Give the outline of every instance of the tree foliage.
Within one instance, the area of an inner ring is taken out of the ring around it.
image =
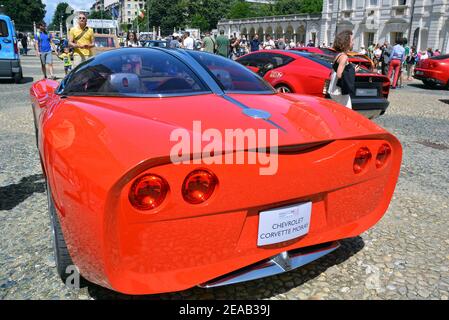
[[[109,20],[112,19],[112,16],[110,12],[108,11],[104,11],[100,10],[98,11],[91,11],[88,17],[90,19],[105,19]]]
[[[44,20],[45,14],[45,4],[43,4],[41,0],[1,0],[0,4],[5,6],[4,8],[6,15],[10,16],[14,22],[17,30],[22,31],[33,31],[33,22],[37,23]]]
[[[272,4],[251,3],[243,0],[168,0],[164,1],[156,0],[148,0],[145,9],[146,13],[144,19],[136,18],[132,25],[133,30],[139,25],[139,29],[152,31],[153,26],[157,27],[161,26],[161,33],[165,35],[173,32],[174,28],[177,30],[187,27],[199,28],[203,31],[210,30],[216,28],[218,21],[225,18],[235,19],[242,18],[300,13],[313,13],[321,11],[322,4],[322,0],[277,0]]]
[[[58,3],[58,4],[53,15],[52,21],[49,27],[52,30],[59,30],[60,24],[62,22],[63,32],[66,32],[66,19],[70,15],[66,13],[66,10],[69,5],[65,2],[60,2],[62,3]]]

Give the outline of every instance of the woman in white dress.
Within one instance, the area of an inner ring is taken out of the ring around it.
[[[125,43],[125,47],[141,47],[141,45],[137,38],[136,33],[134,32],[129,32],[128,31],[127,36]]]

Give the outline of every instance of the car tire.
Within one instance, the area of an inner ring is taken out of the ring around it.
[[[73,263],[69,253],[67,247],[62,231],[59,220],[53,200],[51,194],[51,190],[47,180],[47,193],[48,207],[49,209],[52,234],[53,247],[55,262],[58,274],[64,283],[65,283],[67,279],[70,274],[66,273],[67,267],[73,265]]]
[[[275,88],[277,92],[282,93],[293,93],[293,91],[289,86],[282,84],[281,85],[277,85]]]
[[[424,87],[430,88],[434,88],[436,86],[435,83],[432,82],[427,80],[422,80],[424,85],[426,86]]]
[[[22,82],[23,76],[22,70],[19,71],[21,72],[14,74],[14,83],[16,84],[20,84]]]

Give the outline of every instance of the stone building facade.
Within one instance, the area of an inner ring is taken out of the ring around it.
[[[328,45],[333,42],[336,33],[348,29],[353,30],[355,37],[354,49],[359,50],[362,45],[366,47],[372,43],[382,43],[387,40],[392,43],[399,38],[406,37],[410,44],[414,45],[420,50],[430,47],[449,53],[449,0],[323,0],[323,9],[321,14],[313,15],[292,15],[254,18],[230,20],[223,20],[218,23],[218,30],[224,30],[227,35],[235,34],[251,36],[257,32],[261,38],[269,34],[276,38],[284,37],[306,43],[313,39],[316,45],[324,43]]]
[[[225,34],[229,36],[234,35],[245,36],[250,39],[257,33],[259,35],[259,39],[265,39],[268,34],[274,39],[278,39],[282,37],[290,40],[293,39],[297,42],[302,42],[306,43],[310,40],[318,43],[321,26],[321,14],[293,14],[295,15],[276,16],[272,16],[253,18],[226,20],[222,20],[218,23],[217,30],[224,30]]]

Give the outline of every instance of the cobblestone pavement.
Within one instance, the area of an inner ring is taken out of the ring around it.
[[[414,81],[403,88],[392,92],[390,96],[391,104],[386,115],[375,121],[396,135],[402,143],[404,150],[404,158],[400,177],[393,201],[386,215],[375,227],[355,238],[344,240],[338,250],[304,267],[282,275],[241,284],[208,290],[197,288],[178,293],[139,297],[149,299],[225,299],[403,299],[448,299],[449,293],[449,157],[449,91],[424,89],[419,82]],[[53,262],[45,189],[37,154],[28,92],[31,82],[41,78],[37,57],[22,57],[26,83],[18,85],[0,79],[0,299],[72,299],[137,298],[117,294],[92,285],[75,292],[67,289],[58,278]],[[62,65],[57,62],[58,75],[62,76]]]

